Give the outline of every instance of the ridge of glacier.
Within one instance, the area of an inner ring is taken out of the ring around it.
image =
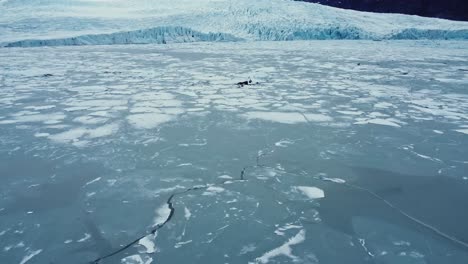
[[[236,41],[240,39],[229,34],[217,33],[202,33],[188,28],[175,26],[177,27],[159,27],[141,30],[122,32],[107,34],[93,34],[67,38],[36,40],[23,40],[4,44],[5,47],[28,47],[51,46],[68,46],[91,45],[102,45],[125,44],[160,44],[173,43],[196,42],[205,42],[209,41],[213,42],[226,41]]]
[[[267,40],[271,41],[282,40],[358,39],[382,40],[389,39],[468,39],[468,22],[464,22],[397,14],[380,14],[341,9],[317,4],[284,0],[199,0],[193,1],[183,0],[179,1],[161,0],[156,1],[146,0],[136,0],[131,2],[112,0],[103,1],[79,0],[62,1],[56,0],[41,1],[37,0],[23,0],[0,2],[0,8],[10,11],[0,17],[0,38],[3,42],[3,46],[56,46],[61,45],[132,44],[208,41]],[[39,1],[41,5],[32,5]]]

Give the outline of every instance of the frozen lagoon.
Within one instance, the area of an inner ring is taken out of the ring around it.
[[[468,62],[468,42],[393,41],[389,42],[355,41],[309,41],[300,42],[193,43],[189,44],[0,49],[0,195],[0,263],[88,263],[116,251],[138,238],[135,244],[100,263],[463,263],[468,263]],[[259,85],[238,87],[234,84],[250,78]],[[175,193],[170,204],[174,209],[173,214],[166,201]],[[166,222],[154,235],[148,233]],[[195,186],[199,189],[183,192]]]

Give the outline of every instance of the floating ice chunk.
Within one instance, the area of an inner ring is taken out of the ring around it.
[[[66,117],[63,113],[52,113],[50,114],[40,114],[26,115],[22,115],[16,116],[12,122],[13,123],[26,123],[41,122],[50,123],[48,124],[54,123],[58,123]],[[10,120],[6,120],[4,121],[8,121]]]
[[[343,184],[341,183],[346,183],[346,181],[342,179],[338,178],[332,178],[324,177],[319,178],[325,181],[328,181]]]
[[[167,204],[165,204],[163,205],[157,209],[156,210],[156,215],[153,222],[153,227],[158,226],[156,225],[161,225],[165,223],[169,217],[171,213],[171,210]]]
[[[458,129],[454,131],[465,134],[468,134],[468,129]]]
[[[119,124],[117,123],[114,123],[105,125],[92,129],[88,129],[87,131],[89,138],[96,138],[109,136],[115,133],[119,130]]]
[[[225,189],[221,187],[211,186],[207,188],[207,191],[214,192],[221,192],[225,190]]]
[[[409,254],[410,257],[415,258],[424,258],[425,256],[425,255],[419,252],[415,251],[411,251]]]
[[[184,245],[187,244],[191,243],[193,241],[191,240],[187,240],[189,241],[185,241],[176,243],[175,247],[174,245],[175,248],[179,248]]]
[[[90,116],[106,117],[107,117],[111,116],[110,115],[108,111],[95,111],[97,112],[93,112],[88,115]]]
[[[306,113],[308,114],[304,114],[308,122],[329,122],[334,121],[332,120],[334,119],[329,116],[322,114],[316,114]]]
[[[162,124],[170,121],[174,119],[173,115],[162,114],[158,113],[146,113],[142,114],[138,114],[130,115],[127,117],[127,121],[133,126],[136,128],[141,129],[149,129],[154,128]]]
[[[397,246],[409,246],[407,247],[411,246],[411,243],[406,241],[394,241],[393,244]]]
[[[182,189],[186,187],[180,185],[176,185],[176,186],[165,188],[159,189],[153,192],[156,194],[172,192],[178,189]]]
[[[202,193],[202,195],[206,195],[210,196],[211,195],[215,195],[217,193],[223,192],[225,189],[221,187],[213,186],[209,186],[206,190],[206,191]]]
[[[315,199],[324,198],[325,196],[324,192],[323,190],[316,187],[302,186],[297,186],[294,188],[300,191],[305,195],[311,199]]]
[[[302,226],[290,224],[286,224],[285,226],[281,227],[276,230],[275,229],[275,234],[280,235],[278,236],[283,236],[285,235],[284,231],[291,229],[299,229],[303,228]]]
[[[305,234],[306,234],[305,230],[300,230],[294,237],[290,238],[288,242],[279,247],[267,252],[263,255],[262,256],[255,259],[255,263],[267,263],[272,259],[279,256],[284,256],[288,257],[294,262],[300,261],[298,257],[293,255],[291,246],[299,244],[305,241]]]
[[[37,137],[47,137],[51,134],[47,133],[35,133],[34,136]]]
[[[86,110],[90,108],[89,106],[74,106],[72,107],[68,107],[64,109],[64,110],[68,112],[72,112]]]
[[[377,103],[373,106],[376,108],[382,108],[380,109],[384,108],[383,109],[391,107],[395,106],[394,105],[390,103],[386,102],[380,102],[378,103]]]
[[[247,253],[252,252],[256,250],[256,246],[253,244],[249,244],[247,245],[242,247],[241,250],[239,254],[242,255],[246,254]]]
[[[163,111],[162,112],[166,114],[173,115],[177,115],[185,113],[185,110],[181,108],[165,108],[161,110]]]
[[[178,165],[177,166],[177,167],[192,166],[192,163],[183,163]]]
[[[156,247],[154,241],[156,235],[151,234],[139,240],[138,244],[143,246],[145,249],[145,251],[140,253],[152,253],[156,252]]]
[[[82,127],[77,127],[79,128],[74,128],[68,131],[63,132],[61,133],[50,135],[49,138],[50,139],[55,142],[60,143],[67,143],[72,142],[77,140],[84,135],[87,131],[87,129]]]
[[[86,183],[85,186],[89,185],[96,182],[101,180],[101,177],[98,177]]]
[[[153,260],[152,258],[148,256],[143,256],[143,257],[140,255],[135,254],[137,255],[132,255],[121,259],[121,263],[124,264],[151,264]]]
[[[204,138],[202,143],[181,143],[177,145],[183,147],[196,146],[203,146],[207,145],[207,140],[205,139]]]
[[[364,113],[361,111],[353,111],[343,110],[341,111],[336,111],[339,113],[347,115],[354,115],[359,116],[357,115],[361,115]]]
[[[325,122],[334,121],[331,117],[321,114],[316,114],[308,113],[304,114],[296,112],[272,112],[255,111],[249,112],[243,114],[242,116],[248,119],[257,119],[288,124],[294,124],[308,122]]]
[[[84,237],[76,241],[79,242],[84,242],[90,239],[91,237],[92,236],[88,233],[85,233]]]
[[[393,121],[394,120],[388,119],[375,118],[373,119],[367,119],[353,123],[356,124],[373,124],[390,126],[395,127],[401,127],[401,126]]]
[[[293,144],[296,142],[287,139],[283,139],[275,143],[275,146],[280,147],[287,147],[287,145]]]
[[[25,109],[40,110],[45,110],[57,107],[54,105],[45,105],[43,106],[29,106],[25,107]]]
[[[23,264],[27,262],[37,255],[41,253],[42,251],[42,249],[38,249],[40,250],[31,251],[31,250],[28,251],[28,255],[27,255],[21,260],[20,264]]]
[[[107,118],[97,117],[90,116],[86,115],[87,116],[82,116],[74,118],[73,121],[76,122],[84,124],[100,124],[105,122],[108,120]]]
[[[5,125],[19,123],[15,120],[0,120],[0,125]]]
[[[184,209],[184,218],[185,216],[186,220],[189,220],[191,216],[191,214],[190,210],[186,207]]]
[[[161,113],[160,109],[155,107],[146,107],[148,106],[140,107],[135,107],[134,105],[134,107],[130,109],[130,113]]]
[[[429,160],[436,162],[443,162],[440,159],[431,157],[418,153],[414,151],[411,151],[412,153],[421,158]]]
[[[295,112],[266,112],[257,111],[253,112],[248,112],[243,114],[244,117],[248,119],[257,119],[275,122],[286,124],[293,124],[302,123],[306,122],[306,121],[303,115],[299,113]]]

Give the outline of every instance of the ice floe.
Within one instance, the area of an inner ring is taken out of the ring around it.
[[[184,207],[184,216],[186,220],[189,220],[192,214],[191,214],[190,210],[186,207]]]
[[[139,253],[146,253],[150,254],[156,252],[156,247],[154,241],[154,240],[156,237],[156,235],[150,234],[139,240],[138,244],[144,247],[144,251]]]
[[[134,255],[128,256],[122,259],[121,258],[121,263],[124,264],[151,264],[153,261],[154,260],[150,257],[146,255],[141,256],[141,255],[136,254]]]
[[[20,264],[24,264],[31,260],[33,258],[37,255],[41,253],[42,251],[42,249],[38,249],[40,250],[28,250],[28,255],[24,256],[22,260],[21,259]]]
[[[292,237],[284,244],[279,247],[269,251],[262,255],[262,256],[255,259],[255,262],[248,262],[251,263],[267,263],[272,259],[279,256],[283,256],[287,257],[292,260],[290,261],[296,262],[300,261],[300,258],[292,254],[292,250],[291,246],[299,244],[305,241],[305,237],[306,233],[305,230],[300,230],[296,235]]]
[[[209,196],[213,195],[217,195],[216,194],[224,191],[225,189],[221,187],[217,186],[209,186],[206,190],[206,191],[201,194],[204,195]]]
[[[156,215],[154,218],[153,222],[153,226],[156,227],[156,226],[164,224],[170,216],[171,210],[167,204],[165,204],[155,210]]]
[[[84,237],[81,238],[76,241],[80,243],[83,242],[84,242],[90,239],[91,238],[91,234],[87,233],[86,234],[85,232]]]
[[[294,188],[297,190],[301,191],[304,195],[311,199],[315,199],[324,198],[325,196],[325,194],[323,190],[319,188],[315,187],[305,186],[295,186]]]
[[[174,116],[172,115],[156,113],[147,113],[143,114],[136,114],[130,115],[126,118],[130,124],[136,128],[141,129],[150,129],[155,128],[165,123],[173,120]]]

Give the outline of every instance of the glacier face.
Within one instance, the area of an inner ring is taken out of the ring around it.
[[[69,38],[42,40],[27,40],[8,43],[6,47],[27,47],[50,46],[66,46],[89,45],[102,45],[125,44],[148,44],[152,43],[157,44],[193,42],[217,41],[235,41],[239,39],[229,34],[217,33],[203,33],[182,27],[157,27],[157,28],[108,34],[85,35],[76,37]]]
[[[260,0],[256,1],[238,0],[200,0],[196,1],[140,0],[129,2],[118,0],[72,0],[68,1],[48,0],[30,0],[14,1],[11,0],[0,2],[1,9],[6,11],[0,15],[0,40],[11,46],[24,45],[37,46],[43,44],[63,45],[78,44],[114,44],[113,38],[117,39],[116,43],[163,43],[154,34],[154,29],[159,30],[159,35],[169,35],[172,42],[180,42],[204,40],[236,40],[240,38],[247,40],[298,40],[321,39],[468,39],[468,23],[453,21],[396,14],[378,14],[339,9],[322,5],[283,0]],[[182,28],[186,31],[196,32],[197,37],[189,37],[182,32],[174,32],[174,28]],[[39,39],[44,41],[23,41],[27,39]]]

